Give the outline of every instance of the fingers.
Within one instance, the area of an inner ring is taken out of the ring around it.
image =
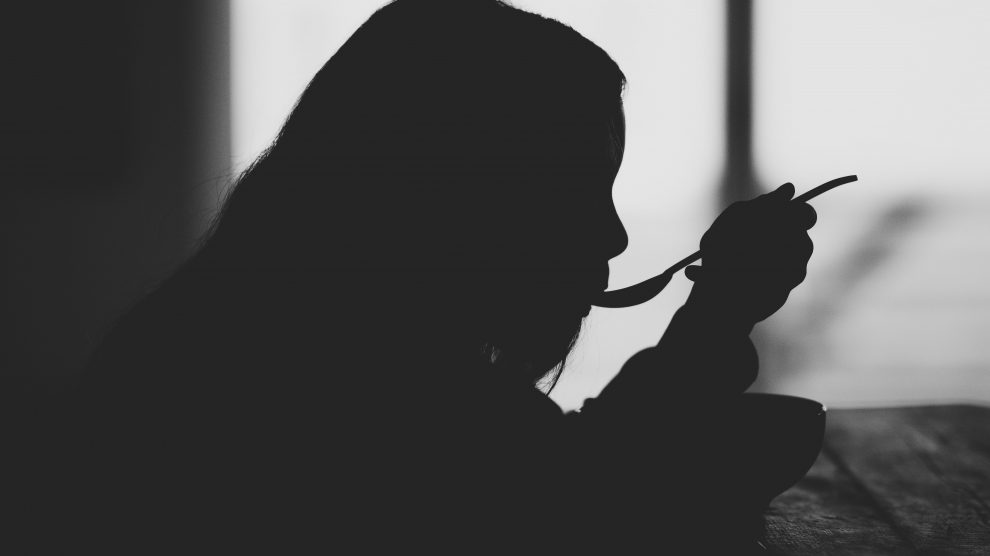
[[[786,202],[793,198],[795,191],[793,184],[789,182],[780,186],[776,189],[770,192],[761,195],[751,200],[753,201],[776,203]]]
[[[697,282],[701,277],[702,271],[702,267],[697,265],[692,265],[685,268],[685,275],[690,281]]]
[[[768,266],[777,270],[777,278],[784,289],[789,290],[803,282],[807,274],[807,267],[813,252],[813,243],[806,232],[780,247],[779,255],[775,262]]]
[[[760,215],[765,225],[774,227],[782,230],[791,227],[802,231],[811,229],[817,222],[817,213],[813,207],[805,202],[790,202],[794,192],[793,185],[787,184],[768,194],[768,201],[776,200],[776,202],[763,204],[764,212]]]
[[[753,200],[762,200],[767,201],[774,205],[780,205],[786,202],[787,218],[791,220],[802,229],[807,230],[814,226],[817,221],[817,214],[813,207],[805,202],[795,203],[789,202],[794,198],[795,189],[793,184],[789,182],[782,185],[772,192],[762,195]]]
[[[801,239],[801,251],[804,257],[803,259],[805,266],[809,262],[814,250],[814,244],[810,237],[805,233]]]
[[[787,182],[779,187],[774,191],[770,194],[776,199],[789,201],[793,198],[795,191],[794,184]]]
[[[817,214],[813,207],[803,202],[792,202],[795,191],[793,184],[785,183],[775,190],[750,201],[733,203],[716,220],[700,241],[706,268],[713,262],[719,268],[775,268],[805,266],[810,258],[813,246],[807,232],[817,221]],[[688,277],[701,277],[697,271],[689,271]]]
[[[789,212],[794,224],[802,230],[807,230],[812,228],[817,222],[817,213],[811,205],[803,202],[797,203],[790,203],[791,207]]]

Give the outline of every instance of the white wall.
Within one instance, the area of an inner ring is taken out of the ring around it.
[[[836,405],[962,400],[990,401],[990,189],[990,3],[980,0],[837,0],[806,2],[760,0],[755,8],[756,163],[764,180],[774,183],[790,180],[806,187],[843,174],[858,173],[861,180],[816,201],[821,220],[813,233],[817,248],[805,283],[768,325],[777,347],[776,367],[766,369],[767,389],[812,396]]]

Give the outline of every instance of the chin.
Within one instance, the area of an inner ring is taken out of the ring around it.
[[[585,300],[551,298],[543,298],[543,303],[537,306],[530,302],[524,307],[503,307],[504,311],[500,311],[491,341],[503,354],[505,361],[513,366],[522,366],[521,370],[533,375],[532,379],[537,380],[563,361],[574,346],[581,331],[586,317],[590,309],[590,303]]]
[[[523,327],[528,333],[518,338],[519,342],[515,347],[518,355],[530,365],[534,374],[533,381],[541,377],[563,361],[574,347],[582,329],[585,316],[578,314],[553,319],[549,321],[543,321],[543,326],[529,326]]]

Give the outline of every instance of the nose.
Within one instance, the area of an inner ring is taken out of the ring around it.
[[[613,202],[608,202],[608,213],[605,238],[603,240],[606,255],[608,259],[614,258],[626,250],[628,243],[628,235],[617,212]]]

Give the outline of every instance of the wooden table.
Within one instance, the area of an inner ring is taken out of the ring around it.
[[[801,482],[775,500],[767,514],[766,545],[775,553],[788,556],[886,554],[990,555],[990,408],[965,405],[829,411],[824,447],[815,465]]]

